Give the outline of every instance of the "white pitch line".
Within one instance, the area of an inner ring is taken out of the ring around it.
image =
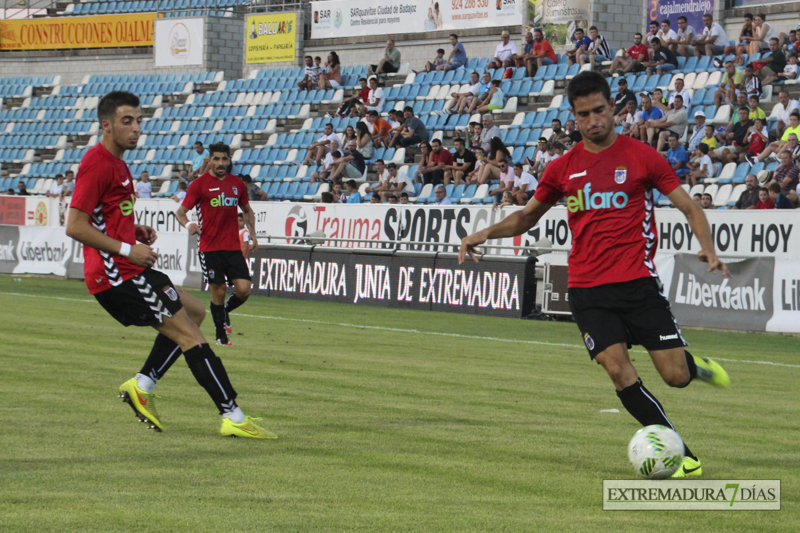
[[[380,326],[354,324],[305,319],[281,317],[265,315],[256,315],[240,313],[230,313],[234,316],[271,320],[305,323],[363,329],[368,329],[404,333],[413,334],[461,338],[486,341],[547,346],[562,347],[584,350],[584,346],[572,344],[492,337],[428,331]],[[800,365],[785,364],[766,361],[729,359],[716,357],[714,358],[720,361],[794,368],[800,368]],[[66,301],[87,302],[92,303],[96,300],[79,299],[6,292],[0,292],[0,294],[18,296]],[[647,353],[643,350],[631,350],[632,352]]]

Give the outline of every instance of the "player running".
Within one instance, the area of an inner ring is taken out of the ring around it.
[[[273,439],[278,437],[253,423],[256,419],[245,415],[235,401],[237,394],[230,382],[222,362],[209,346],[199,327],[206,313],[199,300],[175,287],[167,275],[151,268],[159,257],[150,246],[157,238],[154,228],[135,224],[134,211],[135,194],[131,174],[122,158],[125,151],[136,147],[140,136],[142,115],[138,97],[128,92],[114,91],[103,97],[98,104],[97,114],[103,132],[101,141],[87,152],[81,161],[70,206],[66,234],[84,245],[84,270],[87,287],[106,311],[125,326],[151,326],[159,331],[150,354],[139,373],[119,387],[120,397],[132,407],[137,417],[159,433],[165,428],[155,406],[155,385],[182,353],[195,378],[213,400],[222,416],[221,435]]]
[[[643,426],[658,424],[673,428],[660,403],[644,386],[629,358],[628,349],[633,343],[643,345],[648,351],[657,370],[667,384],[673,387],[685,387],[695,378],[723,388],[729,384],[728,375],[716,362],[690,355],[665,296],[653,262],[657,241],[653,196],[653,188],[667,195],[673,204],[684,213],[701,247],[698,258],[709,263],[708,270],[730,276],[726,265],[716,256],[707,220],[701,208],[692,202],[668,162],[652,148],[614,131],[613,114],[614,105],[607,82],[599,74],[589,71],[578,75],[568,84],[567,95],[583,137],[582,142],[547,167],[533,197],[525,207],[496,224],[462,240],[458,260],[463,263],[468,253],[476,262],[476,247],[488,240],[519,235],[534,227],[547,210],[565,195],[573,241],[569,259],[569,304],[590,356],[606,370],[624,407]],[[702,475],[701,463],[686,446],[684,462],[673,477]]]
[[[176,218],[190,233],[199,235],[199,256],[205,279],[209,283],[211,295],[211,312],[216,331],[216,345],[232,346],[226,334],[231,332],[229,313],[241,306],[250,297],[251,287],[250,272],[240,245],[237,212],[241,208],[249,234],[250,250],[258,249],[254,226],[255,219],[244,183],[238,177],[226,172],[230,165],[230,148],[221,142],[209,146],[209,171],[192,182],[189,186],[185,197],[176,214]],[[187,211],[196,207],[199,224],[188,220]],[[227,287],[226,280],[234,287],[234,293],[225,301]]]

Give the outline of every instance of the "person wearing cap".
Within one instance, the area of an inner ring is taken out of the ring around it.
[[[513,67],[516,61],[517,49],[515,44],[510,41],[510,34],[506,31],[501,32],[501,43],[497,45],[494,57],[487,63],[486,67],[487,69],[492,68],[496,69]]]
[[[587,54],[592,41],[587,35],[586,37],[582,28],[576,28],[574,33],[575,43],[575,48],[566,52],[569,65],[571,66],[577,63],[577,56],[580,54]]]
[[[683,99],[683,105],[687,108],[691,107],[691,100],[692,96],[688,89],[685,88],[684,84],[684,80],[681,78],[677,78],[675,81],[675,89],[670,96],[669,101],[669,107],[673,106],[674,99],[676,95],[680,95]]]
[[[700,109],[694,113],[694,119],[695,123],[688,144],[688,149],[690,153],[694,151],[699,143],[703,140],[705,133],[705,125],[706,117],[704,111]]]
[[[615,105],[614,112],[614,116],[619,116],[623,111],[628,101],[632,100],[636,103],[636,95],[629,89],[627,80],[624,78],[620,78],[618,86],[619,90],[618,94],[614,98]]]

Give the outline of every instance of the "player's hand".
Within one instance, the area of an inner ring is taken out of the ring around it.
[[[187,226],[187,230],[190,235],[198,235],[202,232],[198,224],[193,222],[190,222]]]
[[[466,259],[467,253],[476,263],[480,260],[475,256],[483,255],[483,252],[477,251],[476,247],[482,244],[486,241],[486,237],[483,231],[476,233],[468,236],[462,240],[459,252],[459,264],[463,264]]]
[[[250,251],[254,251],[258,249],[258,243],[256,238],[251,236],[250,243]]]
[[[700,261],[705,262],[709,264],[708,271],[710,272],[719,271],[720,274],[728,278],[732,278],[732,276],[728,269],[726,264],[721,261],[714,253],[709,254],[702,250],[698,252],[698,257]]]
[[[156,241],[157,237],[157,233],[152,227],[144,225],[137,225],[135,229],[136,240],[145,244],[150,245]]]
[[[136,265],[146,267],[152,267],[158,259],[158,254],[149,246],[145,244],[136,244],[131,247],[131,251],[127,258]]]

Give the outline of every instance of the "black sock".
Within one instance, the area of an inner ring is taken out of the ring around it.
[[[225,320],[225,305],[218,305],[211,303],[210,305],[210,309],[216,332],[216,339],[228,339],[224,328]]]
[[[230,382],[222,362],[215,354],[208,344],[201,344],[185,352],[184,356],[196,380],[207,392],[219,410],[220,414],[233,410],[236,406],[235,399],[237,395]]]
[[[169,338],[162,334],[158,334],[156,338],[150,354],[144,365],[140,371],[140,373],[149,377],[154,381],[160,379],[180,356],[182,352],[179,346]]]
[[[225,310],[228,314],[233,311],[239,307],[244,303],[244,300],[240,299],[236,294],[232,294],[228,299],[225,304]]]
[[[685,350],[685,355],[690,375],[690,381],[695,379],[697,376],[697,367],[693,357],[688,350]]]
[[[660,403],[643,385],[641,379],[638,379],[636,383],[621,390],[616,392],[626,410],[643,426],[656,425],[662,425],[674,429],[674,427],[667,417]],[[685,451],[685,455],[694,459],[696,458],[684,443]]]

